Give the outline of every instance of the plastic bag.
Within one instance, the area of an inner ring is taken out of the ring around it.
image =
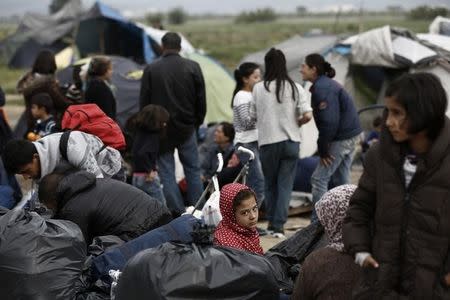
[[[83,288],[80,279],[82,269],[86,256],[86,246],[81,231],[77,225],[69,221],[59,220],[47,220],[33,212],[28,212],[22,209],[9,211],[0,207],[0,233],[1,237],[0,248],[0,291],[1,299],[40,299],[74,299],[76,293]]]
[[[235,249],[209,246],[198,246],[194,244],[186,244],[166,243],[156,248],[150,249],[141,252],[131,259],[121,274],[116,291],[116,300],[145,300],[150,299],[154,300],[171,299],[220,299],[224,300],[239,299],[243,300],[247,299],[270,300],[279,298],[279,291],[272,267],[268,260],[262,256]]]
[[[220,212],[220,191],[217,176],[213,176],[212,180],[213,182],[215,191],[212,194],[203,207],[202,212],[205,224],[209,226],[217,226],[222,219],[222,216]]]
[[[310,253],[317,249],[325,246],[328,242],[322,225],[318,222],[314,222],[308,226],[298,231],[291,237],[279,243],[267,251],[264,255],[271,263],[275,271],[275,277],[277,278],[280,289],[284,292],[289,294],[292,293],[294,282],[300,271],[301,266],[300,265]]]

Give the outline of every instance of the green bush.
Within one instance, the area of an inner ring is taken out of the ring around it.
[[[277,19],[277,15],[273,9],[269,8],[265,8],[263,9],[259,9],[255,11],[247,12],[243,12],[237,16],[235,22],[238,23],[244,23],[265,22],[271,22]]]
[[[187,14],[182,7],[176,7],[168,12],[168,20],[170,24],[182,24],[186,22],[188,16]]]
[[[409,12],[409,18],[417,20],[431,20],[438,16],[442,16],[444,17],[448,15],[450,15],[450,10],[444,7],[434,7],[424,6],[420,6],[413,9]]]

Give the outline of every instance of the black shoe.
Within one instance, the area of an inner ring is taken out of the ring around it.
[[[259,234],[259,236],[264,236],[269,234],[268,231],[262,228],[258,227],[256,227],[257,230]]]

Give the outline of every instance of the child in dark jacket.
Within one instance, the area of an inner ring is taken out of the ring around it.
[[[27,138],[32,141],[35,141],[45,136],[58,131],[57,129],[55,120],[53,116],[54,110],[53,102],[49,94],[44,93],[40,93],[35,95],[31,99],[31,113],[33,117],[36,121],[32,132],[27,135]]]
[[[138,113],[131,117],[127,123],[127,127],[134,135],[132,150],[133,175],[132,184],[136,187],[142,190],[162,203],[166,204],[158,174],[156,165],[159,149],[160,139],[165,133],[165,129],[169,120],[169,114],[166,109],[161,106],[151,104],[146,106]]]

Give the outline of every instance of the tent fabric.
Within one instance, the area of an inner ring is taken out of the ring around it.
[[[446,51],[450,52],[450,35],[448,36],[436,34],[417,34],[417,38],[422,41],[425,41],[431,44],[441,48],[445,50]]]
[[[430,25],[429,28],[429,33],[434,34],[439,34],[443,35],[450,36],[450,18],[445,18],[441,16],[437,16]]]
[[[117,120],[121,127],[123,128],[127,119],[134,113],[138,112],[139,108],[140,78],[133,78],[127,75],[137,70],[143,70],[143,66],[138,64],[127,58],[116,56],[110,56],[113,67],[113,73],[111,81],[115,88],[115,96],[117,103]],[[61,85],[67,84],[72,82],[72,75],[73,65],[58,72],[57,77]],[[89,63],[90,59],[83,59],[83,63]],[[78,65],[77,61],[74,65]]]
[[[395,63],[394,54],[394,50],[392,46],[392,39],[390,26],[385,26],[383,27],[374,29],[361,34],[358,37],[352,45],[352,63],[364,65],[373,65],[389,67],[396,67],[399,65]]]
[[[125,18],[117,11],[97,1],[79,23],[75,41],[82,57],[94,54],[118,55],[133,59],[134,61],[142,63],[149,63],[157,56],[155,52],[152,48],[150,38],[143,29]]]
[[[82,13],[81,0],[72,0],[65,5],[62,9],[55,14],[50,16],[35,14],[28,14],[22,19],[21,23],[15,33],[3,40],[0,44],[0,58],[11,67],[20,68],[26,68],[31,66],[36,56],[41,50],[46,49],[57,52],[63,49],[69,45],[69,41],[64,40],[66,37],[70,37],[77,22],[79,17]]]
[[[137,22],[136,25],[144,30],[146,34],[150,37],[155,41],[161,46],[161,41],[162,37],[169,31],[157,29],[149,26],[147,26],[141,23]],[[181,37],[181,54],[183,55],[192,53],[196,51],[193,45],[180,33],[178,33]]]
[[[421,62],[435,58],[438,54],[436,52],[416,41],[402,36],[398,36],[392,41],[392,46],[396,60],[404,61],[404,64],[410,65],[414,65]]]
[[[234,79],[231,76],[221,65],[208,56],[197,53],[192,53],[183,55],[187,58],[197,62],[201,68],[204,76],[207,102],[207,112],[205,118],[206,123],[226,121],[232,121],[232,109],[230,104],[232,95],[235,85]]]
[[[285,54],[286,58],[289,75],[295,82],[303,82],[299,71],[299,67],[303,62],[305,56],[311,53],[325,53],[334,46],[338,39],[338,37],[334,35],[327,35],[304,37],[296,35],[291,38],[273,46],[271,46],[280,50]],[[264,56],[270,48],[268,48],[263,50],[250,54],[241,59],[240,64],[244,62],[253,62],[259,64],[264,69]]]

